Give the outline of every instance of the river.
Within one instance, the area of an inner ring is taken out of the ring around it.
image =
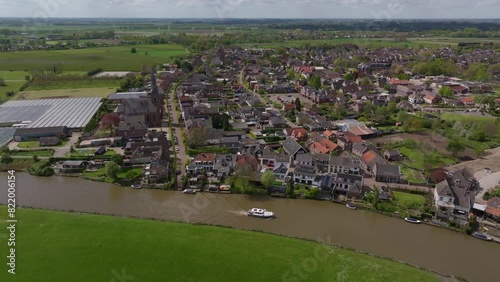
[[[222,225],[251,230],[255,230],[319,240],[340,245],[381,256],[402,260],[432,270],[460,276],[472,281],[498,281],[498,257],[500,253],[500,244],[482,241],[472,237],[431,226],[409,224],[400,219],[392,218],[371,212],[359,210],[350,210],[343,206],[326,201],[297,200],[241,195],[229,195],[209,193],[199,193],[195,195],[188,195],[173,191],[151,190],[135,190],[131,188],[73,178],[56,177],[44,178],[35,177],[25,173],[17,173],[17,205],[46,209],[66,210],[117,215]],[[272,220],[263,220],[247,217],[245,211],[253,207],[261,207],[275,212],[278,217]],[[0,190],[0,203],[6,205],[7,185],[2,184]],[[7,173],[0,173],[0,181],[7,183]]]

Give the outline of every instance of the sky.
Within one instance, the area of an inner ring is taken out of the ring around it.
[[[0,17],[57,18],[72,17],[154,18],[299,18],[368,18],[372,19],[457,18],[499,18],[500,0],[351,0],[0,0]]]

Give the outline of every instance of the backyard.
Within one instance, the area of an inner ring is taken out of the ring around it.
[[[126,168],[122,167],[120,172],[117,174],[117,178],[113,179],[107,176],[106,177],[105,168],[101,168],[96,171],[91,171],[93,172],[86,171],[82,173],[83,176],[88,179],[93,180],[102,181],[110,183],[120,183],[129,182],[134,179],[129,179],[130,176],[133,175],[137,177],[141,175],[143,170],[140,166],[139,168],[134,167],[130,167]]]
[[[394,196],[395,204],[399,207],[407,209],[418,209],[424,205],[426,201],[426,198],[420,195],[419,195],[408,193],[393,191]]]
[[[25,149],[32,148],[39,148],[41,147],[39,141],[24,141],[26,142],[21,142],[16,146],[19,148]],[[58,145],[52,147],[60,147],[65,145],[68,141],[69,140],[61,140]]]

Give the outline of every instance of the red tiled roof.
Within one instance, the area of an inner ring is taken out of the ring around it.
[[[361,136],[374,134],[374,132],[370,129],[367,127],[363,125],[359,125],[361,126],[353,126],[349,128],[349,131],[358,136]]]
[[[321,153],[326,154],[330,152],[330,150],[326,148],[321,144],[317,142],[313,142],[309,147],[310,151],[316,153]]]
[[[470,97],[465,97],[459,100],[462,102],[465,103],[473,103],[474,101],[474,99]]]
[[[488,200],[487,205],[485,212],[491,215],[498,217],[500,217],[500,197],[495,197]]]
[[[255,170],[257,170],[259,165],[259,161],[258,160],[255,156],[249,155],[241,155],[237,157],[237,161],[236,162],[237,166],[240,166],[249,165]]]
[[[197,161],[206,162],[210,162],[215,160],[215,158],[216,154],[212,153],[201,153],[203,154],[199,154],[194,158],[193,162]]]
[[[393,85],[408,85],[409,83],[409,81],[407,80],[402,80],[394,78],[391,78],[388,82],[388,84]]]
[[[326,138],[323,138],[319,143],[329,150],[332,151],[336,149],[337,149],[338,145],[331,141]]]
[[[360,136],[356,135],[353,132],[347,131],[345,132],[344,133],[344,137],[348,140],[353,143],[359,142],[363,142],[362,138]]]
[[[323,135],[327,137],[330,137],[335,134],[333,132],[329,130],[325,130],[323,133]]]
[[[370,164],[377,156],[377,154],[370,150],[363,154],[362,159],[365,163]]]

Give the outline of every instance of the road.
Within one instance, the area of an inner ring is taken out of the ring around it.
[[[175,86],[170,92],[167,99],[166,108],[166,112],[170,121],[171,128],[173,135],[178,139],[178,145],[173,145],[174,148],[174,155],[177,159],[177,167],[176,169],[181,171],[181,175],[177,175],[177,183],[180,184],[182,183],[182,176],[186,174],[186,164],[188,159],[184,142],[183,134],[182,133],[183,129],[181,123],[179,119],[179,114],[176,108],[176,102],[175,98],[176,94]],[[175,151],[176,147],[179,151]],[[172,139],[172,145],[174,142]]]

